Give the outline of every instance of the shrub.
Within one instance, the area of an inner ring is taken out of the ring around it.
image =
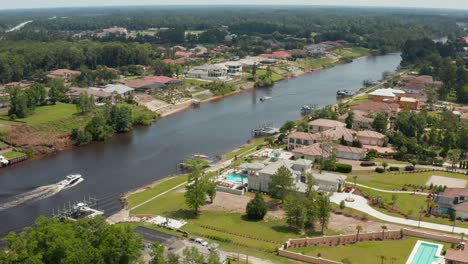
[[[335,171],[343,173],[350,173],[352,170],[352,165],[347,164],[337,163],[336,166]]]
[[[414,171],[415,169],[416,168],[412,165],[409,165],[405,167],[405,171]]]
[[[382,173],[385,172],[384,168],[378,167],[376,169],[375,167],[375,171],[378,173]]]
[[[376,162],[370,161],[364,161],[359,164],[364,167],[369,167],[377,165],[374,163]]]
[[[392,171],[398,171],[401,169],[398,167],[389,167],[389,170]]]
[[[267,206],[262,196],[258,191],[255,195],[254,199],[251,200],[247,205],[246,210],[247,218],[251,220],[262,220],[266,214],[267,212]]]

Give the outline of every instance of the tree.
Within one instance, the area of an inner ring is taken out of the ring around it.
[[[206,204],[206,182],[207,180],[203,171],[203,167],[207,164],[205,160],[197,159],[191,159],[184,162],[192,169],[188,177],[188,182],[190,182],[186,185],[186,189],[185,196],[186,204],[195,211],[195,215],[199,213],[199,208]]]
[[[173,253],[169,253],[166,258],[166,264],[179,264],[180,262],[179,260],[179,256]]]
[[[295,186],[292,172],[286,167],[285,166],[281,166],[271,178],[271,180],[269,184],[269,192],[272,197],[280,199],[283,203],[284,200],[290,192],[295,190]]]
[[[321,227],[321,233],[324,234],[324,230],[327,228],[329,222],[331,209],[330,200],[328,195],[323,194],[317,198],[317,211],[318,219],[320,223]]]
[[[190,246],[192,247],[186,247],[183,251],[183,259],[182,263],[185,264],[203,264],[204,262],[204,258],[203,254],[199,252],[197,248],[194,246]]]
[[[77,111],[82,114],[86,114],[92,111],[95,107],[94,96],[92,95],[88,96],[88,93],[86,92],[80,94],[78,99],[76,103]]]
[[[354,189],[356,189],[357,175],[354,175],[353,178],[354,185]]]
[[[392,200],[392,209],[396,204],[398,199],[398,195],[396,194],[392,194],[391,198]]]
[[[388,166],[388,163],[386,162],[382,162],[382,167],[384,168],[384,172]]]
[[[343,200],[342,200],[339,205],[340,210],[344,210],[346,207],[345,201]]]
[[[383,225],[381,226],[382,232],[382,240],[384,240],[385,236],[385,231],[389,228],[385,225]]]
[[[246,214],[248,219],[253,220],[262,220],[266,214],[268,209],[263,197],[260,192],[256,192],[254,199],[250,200],[246,207]]]
[[[164,246],[163,246],[157,242],[156,242],[152,244],[152,250],[150,254],[151,258],[149,264],[165,264],[166,262],[165,258],[164,257]]]
[[[357,226],[356,227],[356,232],[357,230],[356,237],[356,242],[360,241],[359,240],[359,235],[362,230],[363,230],[363,227],[359,225]]]
[[[307,172],[309,173],[306,173],[306,185],[307,183],[306,192],[305,191],[307,197],[308,196],[314,191],[315,179],[314,180],[313,175],[311,172]]]
[[[452,170],[456,170],[456,166],[461,158],[462,150],[460,149],[453,149],[448,152],[447,157],[451,162],[452,168]]]
[[[8,114],[10,117],[14,115],[15,117],[20,118],[24,118],[31,114],[32,110],[28,105],[28,99],[26,94],[18,87],[13,87],[8,90],[10,97],[10,109],[8,110]]]
[[[345,120],[346,126],[348,129],[352,129],[353,128],[354,116],[354,112],[350,110],[348,111],[348,115]]]
[[[289,132],[296,127],[296,125],[294,121],[287,121],[280,129],[280,133],[287,133]]]
[[[49,100],[52,104],[56,104],[56,102],[63,100],[65,92],[65,87],[64,80],[60,78],[54,78],[56,79],[51,79],[49,83],[50,88],[49,93]]]
[[[219,255],[216,251],[210,251],[210,255],[209,253],[207,264],[221,264],[221,261]]]
[[[385,133],[387,129],[388,123],[388,119],[384,113],[378,113],[374,119],[371,125],[375,130],[381,133]]]
[[[287,223],[301,231],[303,230],[306,222],[306,204],[305,197],[299,193],[295,192],[289,194],[286,198],[284,202],[284,208],[286,212],[287,218]]]
[[[109,123],[114,129],[117,133],[125,132],[129,131],[132,125],[133,120],[132,117],[132,110],[129,106],[125,105],[113,105],[111,108],[109,115]]]
[[[209,180],[206,183],[206,194],[210,199],[210,203],[213,203],[214,199],[216,196],[216,182]]]
[[[93,141],[104,141],[112,136],[113,132],[113,128],[107,124],[107,123],[103,115],[95,115],[86,126],[84,130],[91,135]]]

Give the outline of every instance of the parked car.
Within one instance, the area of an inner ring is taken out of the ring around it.
[[[346,187],[344,191],[347,193],[349,193],[354,189],[351,187]]]
[[[201,238],[196,238],[194,241],[197,243],[201,244],[203,246],[207,247],[209,243],[205,241]]]

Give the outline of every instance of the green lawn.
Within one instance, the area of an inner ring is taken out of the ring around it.
[[[272,80],[275,82],[283,79],[283,77],[279,74],[274,71],[272,71]],[[256,75],[257,73],[257,76],[267,75],[266,74],[267,71],[264,69],[258,69]]]
[[[9,145],[1,141],[0,142],[0,150],[6,149],[10,147]]]
[[[322,67],[327,67],[333,63],[333,59],[327,58],[319,58],[315,59],[309,58],[298,62],[299,66],[303,68],[310,69],[314,70],[324,68]]]
[[[389,190],[401,190],[404,184],[422,185],[426,185],[427,182],[432,175],[442,176],[451,178],[464,179],[468,180],[468,176],[454,173],[439,171],[434,171],[432,172],[408,173],[397,174],[389,173],[381,173],[383,174],[374,173],[370,175],[358,175],[357,182],[371,187]]]
[[[7,159],[10,160],[26,156],[26,154],[19,152],[15,151],[12,151],[4,153],[1,155],[3,156]]]
[[[361,47],[354,47],[350,49],[338,49],[334,51],[334,53],[343,57],[352,59],[364,56],[369,54],[369,49]]]
[[[131,195],[128,199],[128,207],[131,208],[151,198],[184,182],[187,181],[187,175],[181,175],[183,176],[179,176],[165,180],[161,182],[155,186],[144,191]]]
[[[261,139],[256,139],[254,143],[247,145],[239,149],[234,151],[227,154],[226,155],[226,160],[232,159],[233,158],[234,158],[237,154],[238,158],[247,154],[250,154],[256,151],[256,148],[261,145],[265,143],[265,138],[259,138]]]
[[[382,255],[386,257],[384,263],[405,264],[416,243],[420,239],[412,237],[407,237],[402,240],[386,241],[373,241],[363,242],[351,245],[331,247],[310,247],[306,248],[290,249],[292,251],[301,253],[312,256],[316,256],[320,253],[322,258],[338,261],[342,261],[347,258],[350,261],[346,263],[359,264],[371,264],[380,263]],[[443,244],[445,249],[450,247],[448,243],[434,242],[437,243]],[[393,262],[391,262],[392,258],[395,258]]]
[[[363,95],[354,97],[355,98],[350,99],[350,102],[349,100],[348,105],[352,106],[360,103],[366,102],[370,99],[368,99],[368,95],[366,94]]]

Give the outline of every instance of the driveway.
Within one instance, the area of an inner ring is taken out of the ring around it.
[[[410,226],[418,227],[419,221],[413,220],[390,216],[380,212],[376,210],[369,205],[367,200],[363,197],[357,195],[345,193],[335,193],[330,197],[330,201],[337,204],[349,197],[354,199],[354,202],[345,202],[346,206],[353,209],[363,212],[378,219],[396,224],[400,224]],[[435,230],[447,232],[452,232],[453,228],[452,226],[437,224],[426,222],[420,221],[420,227]],[[454,232],[457,233],[463,233],[468,234],[468,228],[463,228],[455,227]]]

